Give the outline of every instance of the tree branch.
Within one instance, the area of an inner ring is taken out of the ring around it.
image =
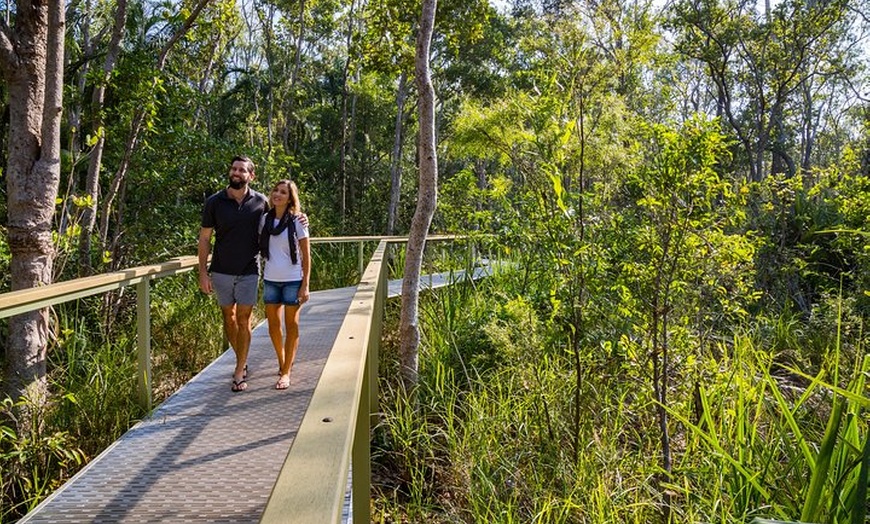
[[[181,39],[192,26],[203,9],[208,5],[211,0],[200,0],[194,9],[187,18],[182,26],[169,40],[160,51],[159,57],[157,63],[157,67],[159,71],[163,71],[168,54],[177,41]]]
[[[9,73],[18,69],[18,58],[14,48],[11,30],[4,20],[0,19],[0,68]]]

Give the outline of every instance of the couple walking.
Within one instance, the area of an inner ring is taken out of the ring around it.
[[[288,389],[290,382],[290,374],[299,342],[299,309],[309,299],[309,280],[311,263],[307,217],[302,213],[296,185],[291,180],[280,180],[273,186],[269,198],[249,187],[255,176],[255,166],[248,157],[239,156],[232,158],[228,187],[210,196],[204,204],[198,245],[199,283],[202,292],[215,294],[222,313],[224,331],[236,357],[231,390],[238,393],[247,389],[247,359],[252,337],[251,316],[258,297],[259,272],[258,253],[264,261],[263,280],[263,296],[270,337],[278,358],[279,376],[275,389]],[[208,256],[212,250],[211,239],[214,234],[215,239],[211,264],[207,267]],[[285,331],[281,326],[282,309]]]

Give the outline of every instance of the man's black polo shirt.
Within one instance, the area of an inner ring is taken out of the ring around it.
[[[209,271],[232,275],[258,274],[257,254],[258,250],[258,231],[260,219],[266,208],[267,199],[264,195],[249,188],[240,206],[224,189],[208,197],[203,208],[201,225],[205,228],[214,228],[215,242]]]

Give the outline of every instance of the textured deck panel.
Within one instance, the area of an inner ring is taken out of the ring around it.
[[[278,391],[273,388],[277,379],[277,362],[265,322],[255,328],[249,360],[248,391],[234,394],[230,388],[235,359],[230,349],[157,408],[152,416],[140,422],[20,522],[33,523],[108,522],[143,523],[224,522],[241,523],[258,521],[304,414],[356,288],[313,292],[310,302],[301,309],[300,342],[288,390]]]

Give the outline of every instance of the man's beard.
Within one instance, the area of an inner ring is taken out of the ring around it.
[[[229,186],[234,189],[236,190],[244,188],[247,184],[247,181],[239,179],[230,178],[229,182]]]

